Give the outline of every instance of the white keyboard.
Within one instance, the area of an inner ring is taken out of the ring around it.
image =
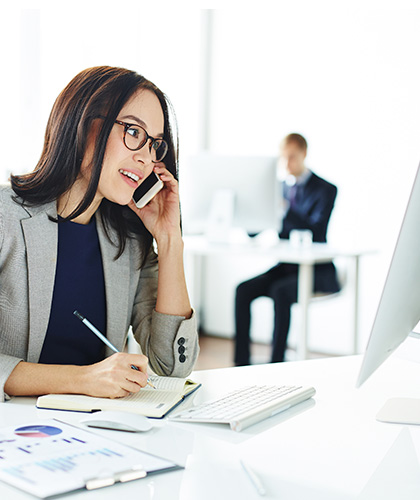
[[[250,386],[233,391],[222,397],[202,404],[171,417],[171,420],[187,422],[218,423],[227,423],[234,431],[240,431],[249,426],[283,411],[315,395],[315,389],[311,387],[291,386]]]

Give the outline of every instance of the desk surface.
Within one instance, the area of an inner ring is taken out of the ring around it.
[[[238,460],[244,459],[260,476],[267,490],[266,498],[322,500],[420,498],[420,469],[417,458],[420,451],[420,428],[378,423],[374,417],[388,397],[420,397],[420,364],[393,356],[360,390],[354,387],[361,361],[359,356],[194,372],[192,378],[203,383],[194,400],[200,402],[246,384],[299,384],[312,385],[318,390],[315,398],[238,434],[221,425],[191,424],[155,420],[152,431],[136,435],[114,431],[96,431],[102,434],[155,454],[171,459],[185,466],[185,470],[158,475],[96,491],[74,493],[70,498],[115,499],[119,496],[155,500],[223,500],[260,498],[241,468]],[[81,418],[79,414],[59,411],[37,410],[34,406],[35,398],[17,398],[0,405],[0,426],[16,425],[42,418],[56,418],[75,423]],[[0,498],[19,500],[33,498],[0,482]]]
[[[337,248],[325,243],[313,243],[309,246],[297,247],[291,244],[288,240],[271,239],[266,242],[253,237],[238,241],[233,240],[226,243],[215,243],[210,241],[204,236],[189,236],[184,236],[185,251],[197,255],[215,255],[228,253],[234,255],[238,255],[254,254],[272,256],[286,263],[311,264],[329,262],[338,257],[357,257],[373,252],[366,250]]]

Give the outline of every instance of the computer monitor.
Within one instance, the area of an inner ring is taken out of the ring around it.
[[[218,209],[222,216],[231,217],[230,224],[233,228],[242,228],[249,234],[254,234],[266,229],[279,227],[279,185],[276,175],[277,158],[273,156],[227,156],[203,153],[190,158],[180,170],[180,179],[181,201],[184,233],[189,234],[206,233],[208,229],[209,219]]]
[[[420,239],[420,166],[419,166],[396,245],[368,343],[357,382],[357,387],[361,386],[370,376],[392,353],[410,334],[420,319],[420,259],[419,255]],[[411,416],[403,416],[406,423],[410,423]],[[399,401],[402,410],[404,410],[404,402]],[[420,422],[420,414],[415,417]]]

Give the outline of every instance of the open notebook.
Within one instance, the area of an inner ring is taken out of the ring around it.
[[[131,412],[154,418],[161,418],[183,401],[185,397],[191,394],[202,385],[187,379],[168,377],[151,376],[150,380],[156,389],[147,386],[143,388],[137,393],[119,399],[99,398],[82,395],[56,394],[52,394],[39,397],[37,401],[37,407],[43,409],[52,409],[76,411],[91,412],[99,410],[115,410]]]

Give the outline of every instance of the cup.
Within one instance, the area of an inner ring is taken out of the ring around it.
[[[313,233],[309,230],[305,230],[295,229],[290,231],[289,240],[292,247],[299,248],[307,248],[311,246],[313,241]]]

